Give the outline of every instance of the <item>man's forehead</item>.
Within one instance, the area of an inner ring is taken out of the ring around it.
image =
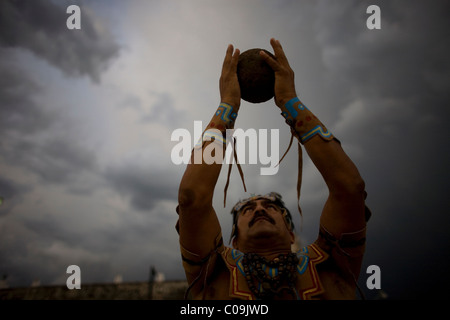
[[[261,204],[261,205],[265,206],[269,204],[275,204],[275,201],[273,200],[261,197],[262,198],[252,199],[247,201],[241,205],[237,211],[237,212],[241,212],[243,209],[251,207],[249,208],[251,208],[256,206],[259,201]]]
[[[260,198],[256,199],[253,199],[248,201],[242,205],[241,209],[248,206],[254,206],[258,203],[256,202],[261,202],[263,204],[274,203],[274,201],[264,198]]]
[[[279,195],[273,192],[270,193],[265,195],[255,195],[249,198],[242,200],[235,205],[232,210],[233,215],[234,214],[240,211],[246,205],[251,203],[256,200],[262,200],[264,199],[270,202],[276,202],[279,197]]]

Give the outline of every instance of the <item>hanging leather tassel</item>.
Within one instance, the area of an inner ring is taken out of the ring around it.
[[[244,175],[241,167],[237,157],[236,148],[236,139],[237,138],[233,137],[232,145],[233,147],[232,151],[236,164],[237,165],[240,176],[243,183],[244,191],[247,192],[246,186],[245,184]],[[224,207],[226,207],[226,203],[227,191],[229,184],[232,166],[232,159],[230,158],[229,168],[228,171],[226,184],[224,190]]]

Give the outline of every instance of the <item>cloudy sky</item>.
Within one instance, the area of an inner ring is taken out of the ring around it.
[[[449,297],[449,211],[448,137],[450,90],[450,3],[446,1],[205,1],[95,1],[7,0],[0,3],[0,198],[0,273],[11,287],[28,286],[35,282],[45,285],[66,284],[66,267],[73,264],[80,266],[82,283],[110,283],[118,275],[125,281],[146,281],[152,265],[169,280],[184,279],[175,227],[178,185],[186,166],[171,163],[171,150],[178,142],[170,141],[174,129],[184,128],[193,133],[194,121],[208,122],[220,102],[218,81],[226,46],[231,43],[242,51],[253,48],[271,49],[270,37],[280,39],[295,74],[298,96],[341,141],[344,149],[356,164],[366,183],[367,202],[373,213],[368,229],[367,250],[359,282],[370,299],[377,295],[366,287],[366,267],[377,264],[381,270],[381,288],[393,299]],[[275,176],[260,176],[261,163],[243,165],[248,194],[244,193],[236,167],[232,173],[226,208],[222,206],[226,173],[223,169],[217,185],[214,203],[220,219],[225,240],[229,237],[231,218],[229,212],[234,202],[252,193],[279,191],[295,214],[296,204],[296,151],[293,147]],[[301,203],[304,214],[302,231],[299,216],[295,221],[301,242],[306,245],[316,239],[321,210],[327,195],[327,189],[318,172],[305,154]],[[280,156],[289,143],[289,130],[272,100],[262,104],[242,103],[236,128],[279,129]],[[375,3],[381,7],[381,30],[368,30],[366,7]],[[75,3],[81,8],[81,30],[68,30],[66,7]]]

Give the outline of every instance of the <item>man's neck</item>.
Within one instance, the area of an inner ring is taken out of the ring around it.
[[[240,247],[238,247],[238,250],[244,253],[254,253],[270,261],[277,257],[281,254],[288,254],[292,252],[289,244],[288,248],[286,245],[273,246],[275,244],[271,243],[269,244],[247,245]]]

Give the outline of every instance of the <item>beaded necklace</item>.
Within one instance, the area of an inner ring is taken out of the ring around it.
[[[245,253],[242,259],[242,263],[249,288],[258,299],[272,299],[276,296],[282,296],[283,292],[287,290],[294,298],[296,297],[295,288],[296,267],[297,267],[299,260],[295,253],[281,254],[276,258],[270,261],[254,253]],[[269,272],[266,272],[267,266]],[[275,275],[270,275],[271,272]]]

